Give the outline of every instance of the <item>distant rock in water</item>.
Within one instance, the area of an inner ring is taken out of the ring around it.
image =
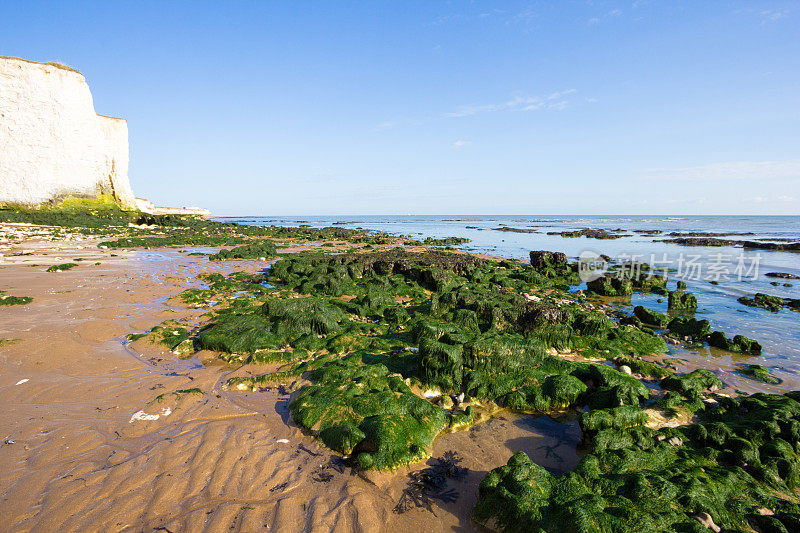
[[[743,241],[727,239],[700,237],[681,237],[662,240],[659,242],[665,242],[674,243],[685,246],[707,246],[711,247],[732,246],[740,246],[746,249],[754,249],[778,251],[800,251],[800,242],[788,243],[763,242],[759,241]]]
[[[580,230],[555,232],[547,232],[547,235],[558,235],[569,238],[574,238],[584,236],[588,238],[601,239],[615,239],[625,236],[617,233],[624,231],[625,230],[612,230],[613,232],[606,230],[585,228]]]
[[[509,232],[516,233],[540,233],[539,231],[532,229],[523,229],[504,226],[502,227],[492,228],[493,231]]]
[[[793,274],[781,272],[770,272],[765,274],[766,277],[785,279],[800,279],[800,276],[795,275]]]
[[[666,235],[672,237],[710,237],[733,236],[743,236],[756,235],[752,232],[727,233],[701,232],[671,232]]]

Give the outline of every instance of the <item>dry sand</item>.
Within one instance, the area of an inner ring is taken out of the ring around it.
[[[266,264],[255,261],[212,262],[170,250],[131,252],[99,250],[92,241],[55,243],[33,239],[20,245],[32,254],[4,258],[0,266],[0,289],[17,296],[33,296],[34,302],[21,306],[0,306],[0,339],[20,339],[0,346],[0,386],[3,414],[0,424],[0,531],[427,531],[473,531],[469,513],[476,500],[478,483],[489,470],[505,463],[513,453],[525,450],[538,462],[559,472],[573,468],[578,459],[575,450],[581,433],[576,423],[556,424],[546,417],[504,415],[466,431],[440,436],[434,444],[434,458],[450,450],[458,452],[470,474],[448,484],[456,501],[441,501],[403,513],[392,512],[409,480],[408,472],[426,467],[422,462],[396,472],[362,477],[336,462],[336,456],[295,427],[288,410],[289,395],[277,388],[253,394],[222,390],[229,375],[250,370],[224,365],[209,351],[187,361],[145,342],[126,343],[126,334],[144,332],[166,319],[186,319],[200,324],[207,309],[189,309],[170,298],[190,286],[200,286],[195,277],[205,271],[261,270]],[[82,257],[77,268],[59,273],[46,273],[48,265],[70,261]],[[204,394],[173,394],[177,390],[199,388]]]

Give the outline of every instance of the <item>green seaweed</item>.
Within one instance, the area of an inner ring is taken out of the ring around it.
[[[0,305],[10,306],[15,305],[27,305],[33,301],[33,297],[23,296],[19,296],[3,295],[4,291],[0,291]]]
[[[698,306],[697,297],[693,294],[679,289],[674,291],[670,291],[668,295],[668,310],[682,312],[694,312]]]
[[[324,442],[334,450],[355,455],[362,469],[389,469],[427,457],[434,438],[448,426],[448,418],[444,411],[414,394],[402,378],[390,373],[382,364],[362,365],[358,354],[328,363],[310,372],[309,378],[313,383],[302,387],[290,405],[293,417],[298,424],[320,436]]]
[[[708,338],[709,345],[718,348],[734,352],[738,352],[746,354],[757,355],[761,353],[762,349],[761,345],[756,341],[741,335],[736,335],[730,340],[722,331],[713,331]]]
[[[708,320],[698,320],[694,318],[680,317],[676,317],[669,322],[667,329],[671,332],[684,337],[688,337],[693,340],[699,340],[704,338],[711,334],[711,327]]]
[[[235,247],[229,250],[221,250],[217,253],[209,256],[209,260],[248,259],[268,258],[276,255],[277,251],[275,244],[269,240],[262,240],[253,243]]]
[[[65,263],[51,266],[46,269],[47,272],[60,272],[68,270],[78,266],[78,264],[74,263]]]
[[[740,364],[738,372],[756,381],[769,384],[780,384],[783,380],[771,374],[770,370],[761,365],[753,364]]]
[[[742,304],[751,307],[762,308],[777,313],[783,308],[784,302],[782,298],[765,294],[766,293],[757,293],[751,298],[744,296],[740,297],[737,301]]]
[[[642,306],[636,306],[634,309],[634,314],[642,323],[660,328],[665,327],[669,321],[669,318],[663,314],[646,308]]]
[[[234,359],[248,359],[247,354],[252,354],[258,350],[277,349],[280,344],[278,337],[270,330],[270,323],[266,318],[257,314],[240,314],[231,312],[224,314],[224,320],[215,320],[200,331],[197,340],[197,345],[201,348],[223,352],[234,356],[225,358],[229,360]]]
[[[523,453],[513,455],[506,465],[492,470],[481,482],[473,519],[500,531],[702,531],[698,518],[704,512],[719,526],[727,530],[794,530],[800,515],[797,492],[800,461],[792,444],[800,434],[800,404],[786,396],[757,394],[750,397],[737,399],[721,398],[718,408],[701,413],[699,423],[682,428],[655,431],[639,426],[644,417],[632,407],[625,407],[626,414],[583,415],[581,424],[591,425],[595,446],[573,472],[557,477],[535,464]]]
[[[133,341],[144,338],[153,343],[161,344],[165,346],[171,351],[176,349],[179,345],[188,342],[189,346],[193,346],[190,337],[189,330],[182,324],[173,320],[168,320],[154,327],[148,332],[141,334],[128,334],[128,340]],[[188,351],[184,345],[179,351],[182,356]]]

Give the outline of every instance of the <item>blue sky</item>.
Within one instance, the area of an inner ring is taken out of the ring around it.
[[[350,214],[800,214],[800,2],[641,1],[488,2],[0,2],[0,54],[44,61],[60,60],[82,71],[91,87],[97,112],[127,118],[130,132],[130,177],[135,193],[164,206],[198,205],[230,215]]]

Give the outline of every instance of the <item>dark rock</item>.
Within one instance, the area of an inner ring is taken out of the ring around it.
[[[531,251],[530,256],[531,266],[536,269],[541,269],[549,267],[558,267],[567,265],[567,256],[563,253],[559,252],[541,251]]]
[[[783,301],[781,298],[765,294],[766,293],[757,293],[751,299],[745,296],[738,298],[738,302],[746,306],[762,308],[773,312],[777,312],[781,310],[783,306]]]
[[[770,272],[765,274],[766,277],[785,279],[800,279],[800,276],[795,275],[793,274],[781,272]]]

